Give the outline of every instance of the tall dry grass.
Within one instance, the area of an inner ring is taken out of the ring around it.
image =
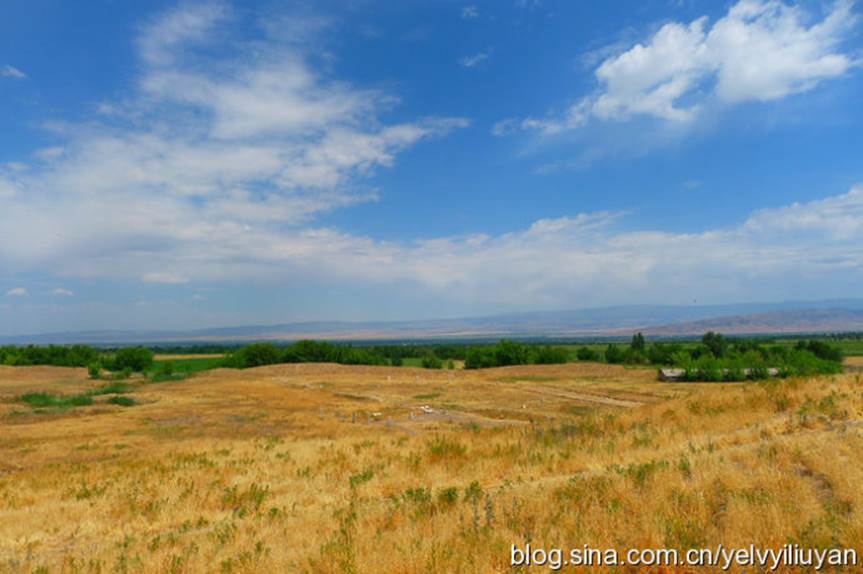
[[[126,408],[104,403],[60,412],[33,413],[13,398],[27,391],[80,392],[92,384],[81,370],[0,368],[0,572],[189,572],[466,573],[508,572],[511,543],[564,547],[630,547],[769,546],[860,547],[863,539],[863,391],[859,375],[747,384],[668,384],[655,382],[653,371],[598,365],[571,365],[448,372],[326,365],[282,365],[246,371],[214,371],[185,381],[138,386],[132,394],[141,406]]]

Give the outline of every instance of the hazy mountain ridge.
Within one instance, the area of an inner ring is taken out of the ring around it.
[[[803,310],[776,311],[746,315],[728,316],[675,324],[646,329],[645,333],[655,335],[681,336],[702,334],[708,331],[713,331],[730,334],[842,332],[863,330],[863,311],[851,309],[805,309]]]
[[[157,330],[110,330],[67,332],[0,337],[0,343],[33,344],[68,343],[111,344],[193,342],[244,342],[256,340],[294,340],[304,338],[343,340],[443,339],[511,337],[591,337],[626,336],[637,331],[656,336],[684,336],[699,335],[709,330],[732,334],[800,333],[863,331],[863,299],[848,300],[675,306],[643,305],[621,306],[575,310],[514,313],[483,317],[406,321],[322,321],[200,329],[179,331]]]

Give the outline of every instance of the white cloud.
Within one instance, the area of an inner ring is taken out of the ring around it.
[[[842,51],[842,43],[849,38],[859,20],[852,0],[838,0],[820,21],[807,25],[811,18],[798,6],[789,5],[779,0],[741,0],[712,25],[705,16],[689,23],[671,22],[664,25],[646,41],[605,59],[595,70],[598,87],[596,92],[578,101],[563,118],[554,117],[544,120],[525,120],[524,128],[554,133],[579,127],[592,118],[604,120],[624,120],[636,115],[643,115],[673,122],[687,122],[696,117],[705,104],[732,105],[747,101],[769,101],[810,90],[825,80],[842,76],[856,66],[853,57]]]
[[[168,284],[184,284],[189,282],[188,278],[171,272],[151,272],[143,275],[142,279],[145,283]]]
[[[190,42],[178,30],[188,30],[198,46],[209,42],[206,22],[226,24],[230,11],[206,18],[186,4],[198,16],[186,18],[169,12],[170,34],[153,25],[142,33],[161,36],[140,40],[144,64],[137,91],[111,105],[111,113],[84,125],[57,124],[56,135],[64,139],[62,152],[41,154],[39,160],[19,171],[0,170],[0,268],[7,274],[43,273],[50,268],[58,283],[72,277],[171,284],[340,285],[414,291],[477,306],[575,307],[632,300],[678,302],[693,293],[716,299],[750,298],[755,288],[780,286],[790,291],[809,283],[849,290],[863,279],[863,195],[859,188],[828,199],[756,212],[741,226],[690,233],[670,233],[653,229],[625,230],[620,213],[591,213],[538,221],[522,230],[494,235],[477,234],[410,241],[384,241],[315,224],[315,217],[328,210],[376,199],[378,194],[366,184],[368,174],[394,164],[401,150],[466,125],[464,119],[428,118],[400,123],[385,123],[382,113],[396,102],[390,96],[340,83],[317,70],[295,44],[255,42],[254,57],[242,49],[232,59],[216,61],[185,54]],[[584,103],[558,122],[574,126],[596,113]],[[497,127],[501,132],[541,120],[512,120]]]
[[[53,289],[52,294],[57,296],[70,297],[74,296],[74,292],[68,289],[61,287]]]
[[[10,289],[6,292],[6,296],[13,297],[28,297],[28,291],[24,288],[18,287]]]
[[[232,9],[223,3],[184,3],[143,27],[137,44],[143,65],[134,90],[123,99],[104,103],[100,116],[85,125],[56,123],[51,126],[64,144],[36,152],[40,162],[14,173],[0,167],[0,227],[5,231],[0,247],[0,265],[4,270],[37,271],[49,262],[60,276],[137,278],[149,282],[173,283],[194,278],[196,272],[227,256],[240,266],[253,264],[275,244],[303,234],[302,226],[322,212],[378,198],[363,181],[377,169],[393,166],[399,153],[417,143],[468,125],[466,119],[429,117],[401,123],[385,123],[379,116],[397,103],[393,96],[374,90],[364,90],[328,77],[311,63],[312,57],[294,42],[266,36],[222,42],[231,30]],[[201,49],[215,42],[236,47],[230,57],[220,45],[218,59]]]
[[[756,233],[780,233],[791,237],[803,237],[803,233],[814,233],[832,238],[837,241],[852,240],[863,236],[863,187],[855,187],[845,194],[803,204],[795,203],[782,208],[757,211],[750,217],[745,226],[748,231]]]
[[[20,186],[13,178],[5,177],[0,171],[0,200],[14,197],[20,192]]]
[[[230,8],[226,3],[219,0],[214,0],[207,2],[188,2],[173,10],[166,12],[148,24],[138,38],[140,55],[145,62],[153,66],[162,66],[174,63],[179,54],[183,54],[188,47],[211,40],[210,35],[217,24],[225,20],[230,15]]]
[[[0,67],[0,76],[5,77],[17,79],[23,79],[27,77],[27,74],[15,67],[9,64]]]
[[[489,58],[490,54],[490,51],[484,51],[486,52],[481,52],[461,58],[459,62],[461,66],[468,68],[472,68],[477,66]]]
[[[60,158],[63,154],[65,150],[62,146],[52,146],[50,147],[42,148],[35,151],[34,154],[37,158],[48,161],[53,160]]]
[[[461,13],[461,17],[464,19],[475,19],[479,17],[479,10],[477,6],[473,5],[463,6]]]

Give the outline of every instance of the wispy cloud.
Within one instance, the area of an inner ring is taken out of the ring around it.
[[[320,213],[377,198],[377,192],[364,182],[375,170],[393,166],[399,153],[423,140],[440,136],[469,123],[463,118],[426,117],[403,123],[385,123],[379,116],[398,103],[389,93],[359,88],[325,75],[311,63],[313,56],[278,30],[277,38],[264,31],[250,38],[235,37],[229,44],[237,48],[227,57],[220,48],[218,60],[203,48],[232,33],[233,10],[224,3],[184,3],[142,27],[137,44],[143,68],[133,91],[122,99],[104,104],[100,116],[84,124],[55,123],[51,127],[62,144],[40,152],[36,163],[16,173],[0,170],[0,226],[11,239],[0,244],[0,264],[6,271],[37,271],[50,261],[60,276],[135,277],[147,282],[175,283],[200,277],[201,271],[227,256],[242,268],[270,258],[270,250],[298,254],[306,247],[293,240],[321,233],[305,227]]]
[[[0,267],[8,277],[52,270],[59,285],[81,277],[187,286],[189,297],[204,284],[296,283],[369,287],[430,294],[438,301],[461,301],[483,310],[493,306],[567,307],[630,301],[679,302],[696,293],[700,300],[735,300],[760,289],[768,298],[779,292],[797,296],[811,284],[821,297],[855,288],[863,279],[863,191],[859,187],[823,200],[758,211],[739,226],[707,228],[686,233],[626,228],[626,214],[599,212],[544,219],[507,233],[432,237],[420,240],[382,240],[320,224],[321,213],[379,198],[368,177],[395,164],[404,150],[467,125],[466,119],[432,117],[388,123],[386,111],[399,104],[392,94],[347,84],[328,75],[299,44],[265,36],[224,43],[237,51],[216,60],[197,49],[230,33],[233,12],[223,4],[185,4],[142,29],[138,44],[143,68],[127,97],[108,103],[100,116],[82,124],[55,123],[56,150],[29,156],[21,169],[0,168]],[[617,89],[610,78],[598,94],[554,120],[568,127],[597,116],[600,96],[641,93]],[[803,16],[777,7],[774,11],[739,19],[747,32],[759,18],[777,18],[786,37],[795,38]],[[536,120],[511,119],[496,126],[497,132],[544,126]],[[671,72],[657,75],[651,64],[649,87],[680,75],[673,63],[666,63]],[[804,90],[808,84],[783,76],[769,84]],[[822,51],[804,50],[795,62],[821,61]],[[622,103],[612,107],[622,116],[647,114]],[[730,80],[742,85],[728,93],[751,93],[745,76]],[[693,106],[672,100],[672,107],[688,113]],[[719,24],[701,26],[705,38],[716,30]],[[617,63],[634,48],[604,61]],[[690,34],[692,25],[682,25],[677,33]]]
[[[473,5],[463,6],[461,13],[462,19],[475,19],[479,17],[479,10],[477,6]]]
[[[15,67],[7,64],[0,67],[0,76],[10,78],[19,79],[23,79],[27,77],[27,74]]]
[[[151,272],[143,275],[142,280],[147,283],[174,285],[184,284],[189,282],[188,278],[178,274],[169,272]]]
[[[56,296],[66,297],[70,297],[74,296],[74,292],[68,289],[62,287],[58,287],[52,290],[52,294]]]
[[[522,120],[521,128],[552,134],[581,127],[591,119],[621,121],[640,115],[680,123],[692,121],[707,105],[730,106],[749,101],[770,101],[813,89],[823,81],[843,76],[854,68],[855,59],[842,51],[842,45],[860,21],[852,0],[838,0],[822,20],[806,25],[811,19],[801,8],[775,0],[741,0],[712,25],[706,16],[687,23],[671,22],[664,25],[647,40],[604,59],[594,71],[598,86],[595,92],[580,99],[561,116]]]
[[[471,68],[475,67],[479,65],[489,58],[490,54],[490,50],[463,57],[459,61],[460,65],[467,68]]]
[[[29,293],[26,288],[20,287],[10,289],[6,292],[6,296],[11,297],[27,297]]]

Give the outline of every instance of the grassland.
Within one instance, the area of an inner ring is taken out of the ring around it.
[[[132,379],[118,394],[99,394],[105,382],[88,380],[85,369],[49,367],[0,367],[0,572],[182,572],[464,573],[510,572],[509,544],[611,547],[687,547],[708,544],[779,546],[788,542],[817,547],[844,546],[863,551],[863,389],[859,373],[758,383],[657,383],[654,370],[584,363],[465,371],[291,363],[246,370],[211,369],[180,381],[153,383]],[[92,404],[39,410],[20,398],[31,393],[94,397]],[[129,397],[131,406],[109,403],[110,397]]]
[[[223,366],[224,358],[222,355],[200,355],[174,356],[156,355],[151,371],[157,372],[161,371],[166,364],[170,364],[175,373],[182,373],[188,375],[216,368]]]

